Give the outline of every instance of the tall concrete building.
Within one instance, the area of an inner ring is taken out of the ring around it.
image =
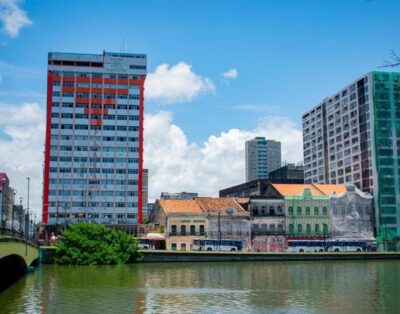
[[[333,184],[352,183],[364,191],[374,195],[375,207],[375,222],[379,239],[386,243],[389,249],[400,249],[400,153],[400,73],[376,72],[370,72],[349,84],[304,114],[302,118],[303,128],[304,173],[305,183],[329,183]]]
[[[281,143],[277,141],[271,140],[266,140],[265,137],[257,137],[251,140],[250,140],[245,143],[245,152],[246,174],[246,182],[247,182],[259,179],[269,179],[269,172],[277,169],[281,167]]]
[[[144,85],[147,60],[145,54],[103,52],[99,54],[61,53],[51,52],[48,57],[47,114],[44,173],[43,200],[43,222],[48,224],[63,223],[72,223],[78,221],[91,221],[101,223],[133,223],[142,222],[143,138]]]

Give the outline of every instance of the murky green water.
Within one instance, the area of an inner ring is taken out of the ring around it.
[[[74,267],[49,265],[40,267],[35,273],[28,275],[0,294],[0,313],[191,313],[370,313],[400,313],[400,261],[354,262],[338,262],[279,262],[213,263],[178,263],[126,265],[122,266]]]

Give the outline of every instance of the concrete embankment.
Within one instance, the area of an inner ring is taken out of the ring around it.
[[[149,250],[142,250],[143,258],[141,262],[202,262],[235,261],[301,261],[316,260],[320,261],[329,260],[390,260],[400,260],[400,252],[341,252],[335,253],[331,252],[317,253],[269,253],[247,252],[217,252],[169,251],[161,250],[157,251]],[[54,247],[41,247],[40,259],[42,264],[53,264],[56,248]]]
[[[143,259],[142,262],[204,262],[227,261],[298,261],[317,260],[321,261],[328,260],[368,260],[391,259],[396,259],[400,261],[400,252],[341,252],[335,253],[331,252],[317,253],[268,253],[246,252],[187,252],[165,251],[142,251],[143,255]]]

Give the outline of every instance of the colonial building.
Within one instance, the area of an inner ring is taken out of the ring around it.
[[[233,198],[196,198],[189,200],[159,200],[156,202],[152,217],[154,223],[159,224],[164,228],[164,232],[166,239],[166,248],[170,250],[189,250],[194,239],[208,238],[211,239],[228,239],[241,240],[245,249],[250,247],[250,214]]]
[[[330,202],[329,197],[322,192],[313,185],[309,184],[300,185],[298,184],[287,185],[281,184],[272,184],[269,192],[273,195],[277,194],[283,196],[284,200],[285,217],[286,215],[285,224],[286,232],[289,237],[304,238],[324,238],[330,236],[329,219],[329,208]]]
[[[283,197],[279,196],[268,198],[261,196],[253,196],[250,198],[249,211],[251,215],[252,227],[252,250],[257,251],[283,251],[285,239],[285,226],[284,203]]]
[[[331,233],[333,238],[353,238],[373,239],[374,236],[372,220],[373,206],[373,197],[368,193],[364,192],[352,185],[346,185],[345,190],[341,193],[336,193],[334,192],[330,194],[330,219]],[[320,190],[324,191],[324,185],[318,185]]]

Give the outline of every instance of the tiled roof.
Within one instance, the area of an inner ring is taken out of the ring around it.
[[[166,214],[173,213],[195,213],[202,214],[203,212],[201,208],[198,203],[194,200],[193,199],[191,200],[161,200],[160,199],[159,204],[163,210]]]
[[[196,214],[219,213],[217,212],[225,213],[226,209],[230,208],[234,209],[237,215],[244,215],[249,216],[248,212],[233,198],[221,198],[202,197],[198,198],[195,198],[191,200],[160,200],[159,204],[162,209],[167,215],[173,213],[192,213]],[[245,199],[241,198],[240,201],[247,200]]]
[[[286,196],[303,195],[304,191],[305,188],[309,188],[312,196],[319,196],[324,195],[323,193],[316,188],[311,184],[272,184],[272,185],[282,196]]]
[[[313,184],[316,188],[326,195],[329,196],[334,193],[335,193],[338,195],[343,193],[346,192],[346,185],[342,184]]]
[[[238,212],[246,212],[243,207],[241,207],[237,201],[233,198],[220,198],[202,197],[198,197],[200,198],[195,198],[195,199],[199,204],[203,211],[208,212],[219,212],[224,211],[228,208],[232,208],[236,210]]]

